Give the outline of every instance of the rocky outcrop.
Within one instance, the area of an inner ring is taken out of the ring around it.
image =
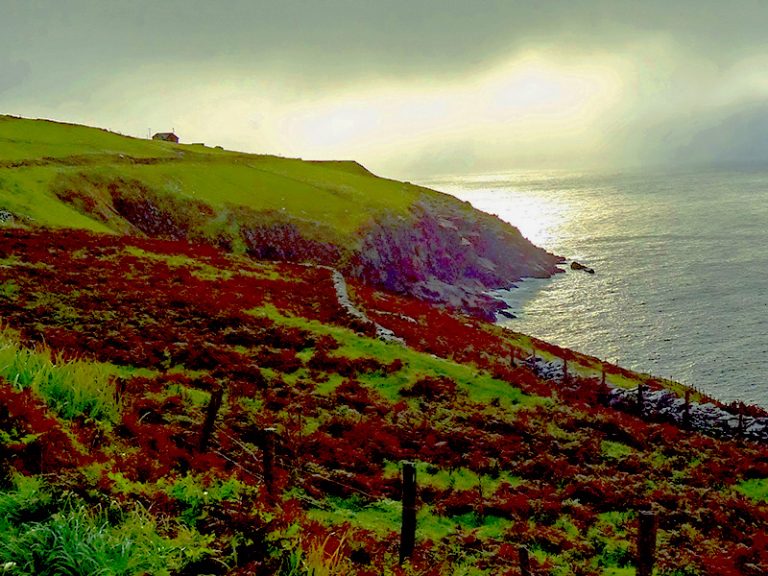
[[[391,291],[413,295],[422,299],[460,309],[491,319],[496,311],[507,307],[503,302],[487,294],[489,290],[509,287],[524,277],[547,277],[560,271],[557,266],[563,259],[535,246],[522,236],[518,230],[495,217],[472,209],[462,203],[426,196],[412,208],[411,214],[379,218],[364,231],[362,243],[349,272],[369,283]]]
[[[297,262],[312,262],[321,264],[336,265],[341,261],[343,249],[329,242],[322,241],[314,238],[295,223],[288,221],[281,221],[270,218],[262,218],[260,222],[257,214],[251,213],[250,217],[244,217],[243,210],[239,210],[240,218],[235,214],[234,221],[235,226],[239,227],[240,236],[245,246],[247,254],[255,259]]]
[[[594,274],[595,273],[594,269],[583,264],[577,261],[573,261],[570,265],[571,270],[580,270],[590,274]]]

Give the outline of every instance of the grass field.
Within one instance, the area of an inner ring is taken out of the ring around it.
[[[412,185],[376,177],[354,162],[314,162],[264,155],[242,154],[199,145],[176,144],[127,137],[99,129],[39,120],[31,120],[0,116],[0,207],[41,224],[57,227],[68,226],[104,232],[109,226],[74,210],[52,193],[55,187],[97,180],[107,183],[120,179],[139,183],[158,195],[181,199],[192,198],[209,206],[223,218],[229,208],[244,207],[254,211],[288,215],[297,221],[319,222],[343,235],[352,233],[378,213],[404,213],[426,190]]]

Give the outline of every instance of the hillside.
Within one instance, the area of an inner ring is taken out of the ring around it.
[[[529,550],[532,575],[634,576],[641,512],[653,511],[658,519],[656,567],[659,576],[764,576],[768,569],[768,414],[754,407],[725,406],[679,384],[635,373],[431,303],[449,304],[487,316],[495,307],[479,290],[525,269],[544,273],[557,262],[499,221],[437,192],[377,178],[356,163],[301,161],[133,139],[85,127],[3,118],[0,122],[0,537],[0,574],[35,576],[108,574],[118,576],[266,575],[297,576],[520,576],[519,547]],[[416,532],[413,553],[399,562],[404,470],[408,462],[416,469]],[[270,205],[280,193],[294,204]]]
[[[536,574],[633,574],[638,509],[653,509],[660,515],[658,574],[759,575],[768,570],[768,450],[765,445],[723,440],[610,408],[599,375],[605,371],[610,387],[659,389],[658,382],[481,322],[453,316],[423,303],[355,285],[349,289],[368,317],[393,330],[406,344],[377,340],[373,324],[350,315],[338,299],[331,271],[325,268],[256,262],[199,245],[73,232],[7,230],[0,233],[0,311],[5,322],[0,335],[0,476],[0,564],[11,561],[9,574],[92,574],[107,566],[110,574],[517,574],[517,544],[529,546]],[[400,462],[416,461],[420,491],[416,551],[407,568],[397,568]],[[568,360],[567,378],[544,376],[523,359],[534,352],[544,362]],[[222,403],[206,434],[206,415],[217,393]],[[269,469],[263,456],[269,445],[275,446]]]
[[[0,213],[21,223],[201,242],[260,259],[315,262],[335,266],[348,275],[386,289],[443,304],[489,318],[502,305],[485,294],[488,289],[507,287],[523,277],[544,277],[555,273],[560,259],[530,244],[516,229],[449,196],[411,184],[378,178],[354,162],[313,162],[270,156],[229,152],[200,145],[181,145],[130,138],[88,127],[0,116]]]

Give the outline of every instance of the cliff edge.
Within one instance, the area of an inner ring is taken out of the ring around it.
[[[186,145],[130,138],[99,129],[40,120],[0,117],[0,209],[6,225],[83,228],[93,231],[207,243],[228,251],[248,254],[257,259],[315,263],[332,266],[369,284],[491,319],[503,303],[486,294],[490,290],[509,287],[523,277],[546,277],[556,272],[561,259],[529,243],[517,229],[446,194],[407,183],[377,177],[356,162],[332,161],[322,162],[225,151],[200,145]]]

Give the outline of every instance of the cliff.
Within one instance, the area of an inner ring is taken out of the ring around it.
[[[486,294],[488,290],[507,287],[524,277],[544,277],[555,273],[560,259],[532,245],[513,227],[454,198],[426,188],[377,177],[356,162],[320,162],[229,152],[198,145],[188,146],[129,138],[87,127],[3,117],[0,123],[0,209],[9,222],[56,227],[70,227],[164,239],[187,239],[263,259],[332,265],[350,276],[388,290],[456,308],[490,320],[503,304]]]
[[[559,271],[556,265],[562,260],[531,244],[517,230],[495,217],[460,204],[451,198],[425,195],[412,209],[407,218],[386,216],[372,223],[364,232],[362,245],[349,268],[353,275],[371,284],[394,292],[412,295],[424,300],[444,304],[493,320],[494,311],[505,305],[487,294],[489,290],[508,287],[525,277],[547,277]]]

